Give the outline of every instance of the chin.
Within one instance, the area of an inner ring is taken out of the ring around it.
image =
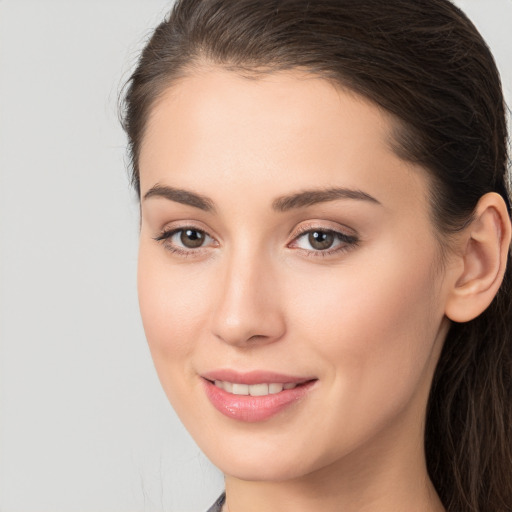
[[[224,464],[220,463],[217,467],[226,475],[240,480],[251,481],[264,481],[268,482],[273,481],[286,481],[295,479],[305,475],[309,471],[301,471],[297,464],[290,465],[278,460],[279,454],[268,461],[262,462],[253,461],[227,462]]]
[[[285,452],[275,447],[267,451],[253,445],[254,450],[217,446],[215,452],[206,453],[212,463],[227,476],[247,481],[286,481],[296,479],[319,469],[323,464],[321,460],[307,460],[307,455],[302,452],[291,451]]]

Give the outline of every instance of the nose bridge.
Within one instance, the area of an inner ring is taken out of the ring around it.
[[[271,342],[280,338],[284,331],[284,318],[279,299],[278,284],[272,259],[261,247],[255,247],[249,243],[240,243],[227,254],[223,262],[219,283],[218,303],[216,304],[213,321],[213,334],[228,344],[238,345]]]

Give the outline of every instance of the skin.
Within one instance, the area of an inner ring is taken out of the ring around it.
[[[449,325],[445,310],[464,300],[453,291],[465,270],[464,252],[443,264],[427,198],[428,178],[424,170],[400,159],[390,148],[393,120],[371,103],[324,80],[296,71],[275,73],[253,80],[213,67],[204,67],[170,87],[152,109],[141,149],[141,225],[138,282],[141,314],[154,363],[164,390],[181,419],[204,453],[225,473],[228,511],[439,511],[444,510],[426,472],[423,447],[425,409],[432,377]],[[220,415],[206,397],[200,375],[223,367],[243,372],[258,369],[319,379],[306,397],[264,422],[245,423]],[[341,198],[279,212],[271,206],[277,198],[306,190],[342,187],[370,194],[376,201]],[[215,208],[211,211],[156,195],[143,199],[155,185],[180,188],[208,198]],[[355,245],[336,239],[331,253],[314,248],[300,229],[334,230],[357,238]],[[165,230],[190,227],[208,234],[202,247],[186,248],[179,236],[157,241]],[[501,221],[489,215],[489,225]]]

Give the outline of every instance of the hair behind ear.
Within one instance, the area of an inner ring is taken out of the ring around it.
[[[425,442],[428,470],[442,500],[448,511],[458,512],[464,510],[471,512],[508,512],[512,503],[512,445],[510,441],[512,421],[512,263],[510,252],[507,257],[507,266],[502,285],[492,303],[481,315],[466,323],[453,323],[446,340],[434,377],[428,405]]]

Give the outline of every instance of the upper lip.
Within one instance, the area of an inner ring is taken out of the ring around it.
[[[205,379],[211,381],[215,381],[215,380],[240,384],[246,384],[248,385],[264,383],[294,383],[298,384],[317,379],[314,377],[309,377],[288,375],[270,371],[256,370],[248,372],[239,372],[232,369],[217,369],[200,374]]]

